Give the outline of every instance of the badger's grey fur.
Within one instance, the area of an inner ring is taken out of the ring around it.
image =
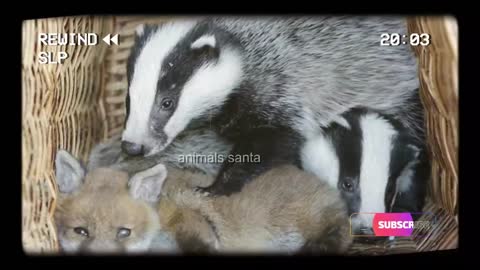
[[[324,127],[333,121],[338,121],[341,114],[354,107],[361,106],[377,110],[400,120],[415,137],[422,138],[421,118],[418,97],[417,62],[409,46],[380,46],[381,33],[407,33],[405,18],[390,16],[320,16],[316,17],[219,17],[196,20],[179,20],[152,27],[142,27],[128,63],[127,121],[122,137],[125,142],[125,151],[133,155],[143,154],[148,156],[159,152],[167,146],[183,131],[198,125],[209,126],[232,143],[234,153],[259,152],[262,156],[262,164],[255,166],[248,164],[225,164],[210,191],[220,194],[238,190],[245,181],[277,163],[290,163],[297,158],[298,146],[304,140],[314,136]],[[291,147],[288,151],[278,152],[279,145],[285,145],[286,140]],[[281,142],[276,141],[276,137],[283,137]]]
[[[351,17],[331,16],[333,17],[246,19],[215,19],[213,23],[239,39],[242,54],[243,80],[253,87],[255,95],[252,95],[253,106],[261,104],[257,111],[269,116],[280,125],[292,125],[307,137],[316,134],[319,126],[325,126],[349,109],[359,106],[375,109],[399,117],[402,122],[413,129],[417,124],[415,115],[422,111],[409,109],[415,96],[418,85],[417,64],[411,48],[407,46],[383,47],[379,45],[379,37],[381,33],[407,33],[405,18],[390,16],[378,17],[373,16]]]

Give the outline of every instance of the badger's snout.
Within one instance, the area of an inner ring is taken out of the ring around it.
[[[143,155],[145,151],[144,152],[145,148],[144,145],[135,143],[128,141],[123,140],[121,144],[122,151],[127,154],[132,156],[136,156]]]
[[[162,151],[171,141],[167,140],[166,136],[156,136],[147,140],[143,140],[143,143],[138,143],[128,140],[122,140],[121,147],[123,152],[130,156],[147,156],[154,155]]]

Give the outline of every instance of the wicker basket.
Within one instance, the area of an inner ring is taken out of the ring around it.
[[[28,253],[45,253],[58,251],[58,245],[52,218],[56,200],[56,189],[53,166],[57,148],[64,148],[84,160],[95,143],[121,133],[125,116],[124,101],[126,86],[126,60],[133,44],[134,30],[138,24],[147,22],[156,23],[171,19],[166,17],[64,17],[25,21],[23,25],[22,92],[23,97],[22,118],[22,238],[24,250]],[[407,238],[396,242],[394,246],[352,246],[352,253],[380,254],[456,248],[458,235],[456,216],[457,212],[458,166],[458,109],[457,26],[454,19],[445,17],[413,17],[408,20],[409,32],[430,33],[432,40],[430,47],[415,47],[420,66],[421,95],[426,111],[427,136],[433,160],[432,171],[433,175],[429,190],[429,201],[424,210],[441,216],[440,224],[426,236]],[[102,37],[109,33],[119,33],[121,43],[117,46],[108,46],[102,42],[95,46],[65,46],[66,48],[50,46],[43,47],[37,43],[37,34],[47,32],[80,33],[93,32]],[[59,51],[65,49],[70,55],[68,65],[40,65],[36,58],[40,51]]]

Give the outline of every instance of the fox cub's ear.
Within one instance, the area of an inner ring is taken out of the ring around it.
[[[68,152],[64,150],[59,150],[56,155],[55,166],[56,179],[59,190],[62,193],[71,193],[76,191],[82,185],[85,175],[85,170],[82,165],[80,161],[75,158]]]
[[[158,164],[153,167],[146,170],[138,173],[132,176],[129,182],[129,187],[130,193],[133,198],[150,202],[157,202],[164,182],[167,177],[167,168],[162,164]]]

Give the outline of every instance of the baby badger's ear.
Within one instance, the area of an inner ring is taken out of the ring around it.
[[[421,149],[413,144],[407,144],[401,149],[403,150],[398,152],[397,163],[394,167],[395,168],[393,176],[395,177],[397,186],[400,188],[400,191],[404,191],[408,189],[411,181],[410,179],[413,173],[414,173],[415,167],[420,161],[419,161]]]
[[[420,148],[413,144],[407,144],[404,149],[401,164],[402,164],[401,168],[402,172],[414,165],[418,162],[418,160],[420,153]]]
[[[59,150],[57,153],[55,163],[56,180],[61,193],[71,193],[76,191],[82,185],[85,175],[85,170],[80,161],[76,159],[68,152],[64,150]]]
[[[138,173],[132,176],[129,182],[129,189],[131,196],[135,199],[143,200],[149,202],[157,202],[164,182],[167,177],[167,170],[164,164],[158,164],[153,167],[146,170]]]

